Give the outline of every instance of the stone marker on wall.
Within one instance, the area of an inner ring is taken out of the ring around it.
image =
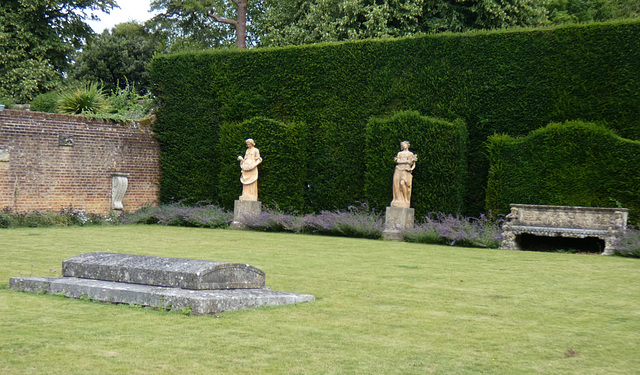
[[[78,255],[63,261],[62,273],[63,277],[16,277],[10,279],[10,287],[15,290],[30,292],[61,293],[70,298],[89,298],[99,301],[132,304],[170,309],[190,309],[193,314],[209,314],[268,305],[282,305],[313,301],[315,297],[311,295],[274,291],[265,286],[265,273],[249,265],[243,264],[197,260],[99,252]]]
[[[245,141],[247,148],[244,157],[238,155],[237,159],[240,163],[241,171],[241,175],[240,180],[243,186],[242,194],[239,199],[234,201],[234,218],[231,224],[233,228],[241,229],[245,227],[244,222],[251,217],[258,217],[261,213],[261,203],[258,199],[258,166],[263,161],[253,139],[248,139]]]
[[[129,173],[121,172],[111,172],[111,187],[112,197],[111,206],[113,210],[121,211],[124,209],[123,200],[127,190],[128,186],[128,179]]]
[[[74,136],[69,134],[59,134],[58,137],[58,146],[65,147],[73,147],[75,143],[74,138]]]
[[[402,232],[404,229],[412,227],[414,222],[414,209],[410,207],[410,200],[412,188],[412,172],[415,168],[417,157],[413,152],[409,151],[410,144],[407,140],[400,143],[401,149],[394,159],[396,166],[393,178],[393,200],[388,208],[386,208],[385,227],[383,233],[384,239],[397,240],[401,240]]]

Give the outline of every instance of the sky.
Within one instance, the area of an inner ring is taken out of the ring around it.
[[[151,0],[116,0],[121,9],[114,9],[108,14],[101,12],[94,13],[100,18],[100,21],[89,21],[87,22],[93,29],[97,33],[102,33],[103,30],[112,28],[117,24],[134,20],[143,22],[151,18],[155,14],[149,13],[150,3]]]

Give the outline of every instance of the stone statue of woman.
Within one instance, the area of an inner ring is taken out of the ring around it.
[[[242,201],[258,201],[258,190],[257,186],[258,174],[258,166],[262,161],[259,151],[255,146],[255,143],[253,139],[247,139],[246,141],[247,149],[244,158],[242,156],[238,156],[237,160],[240,161],[240,165],[242,173],[240,180],[243,185],[243,190],[242,194],[238,199]]]
[[[407,140],[400,143],[401,150],[394,159],[396,166],[393,178],[393,200],[391,203],[391,207],[409,208],[412,186],[412,172],[415,168],[415,164],[417,160],[417,156],[409,150],[410,144]]]

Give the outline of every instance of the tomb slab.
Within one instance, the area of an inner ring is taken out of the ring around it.
[[[263,271],[246,264],[175,258],[149,256],[101,252],[94,252],[77,255],[62,262],[62,276],[148,285],[161,286],[200,290],[209,289],[248,289],[265,287],[265,275]]]

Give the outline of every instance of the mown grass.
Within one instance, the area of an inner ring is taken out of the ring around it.
[[[8,229],[1,231],[0,294],[0,374],[185,374],[635,374],[640,366],[640,298],[640,260],[628,258],[493,250],[306,235],[159,226],[116,226],[106,227]],[[20,293],[6,288],[9,277],[23,275],[45,276],[59,270],[62,259],[93,250],[250,263],[266,272],[268,285],[275,290],[314,294],[318,300],[311,303],[228,312],[216,316],[194,316],[69,299],[61,297]]]

